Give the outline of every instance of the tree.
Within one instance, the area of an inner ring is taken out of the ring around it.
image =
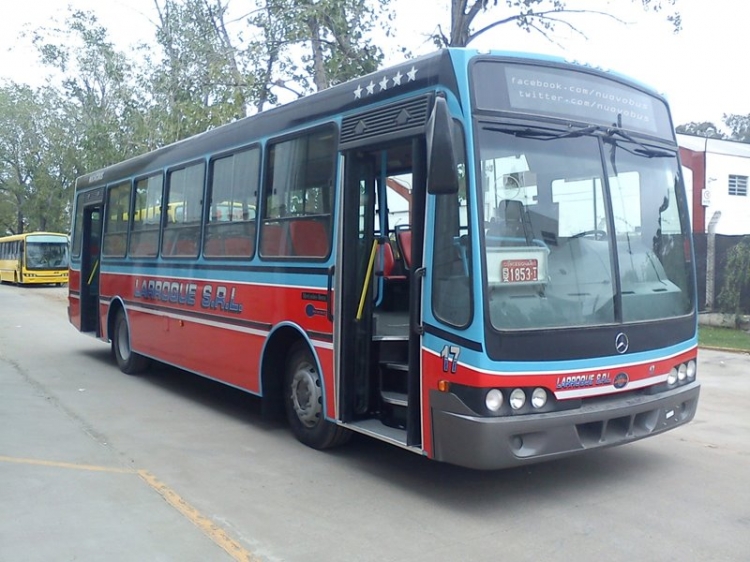
[[[159,18],[156,24],[156,39],[163,52],[161,59],[154,63],[151,57],[147,57],[155,69],[146,79],[151,85],[149,112],[153,122],[161,123],[162,142],[172,142],[245,116],[248,102],[248,87],[253,81],[253,76],[243,71],[240,51],[233,43],[226,24],[227,3],[220,0],[153,0]]]
[[[368,35],[378,24],[388,20],[392,17],[388,11],[389,0],[260,0],[259,9],[248,17],[248,21],[258,33],[253,45],[257,58],[265,59],[266,64],[261,66],[262,76],[270,86],[289,91],[298,97],[313,91],[319,91],[341,82],[377,70],[383,58],[382,50]],[[261,96],[261,105],[275,96],[269,91]],[[299,58],[300,47],[303,53]],[[384,27],[386,36],[389,31]]]
[[[608,12],[585,9],[576,9],[569,6],[568,0],[451,0],[451,23],[450,32],[446,36],[440,28],[432,37],[437,46],[466,46],[479,36],[501,25],[512,23],[529,32],[535,31],[549,38],[559,24],[579,34],[584,34],[572,21],[572,15],[587,13],[613,17]],[[676,4],[677,0],[629,0],[641,4],[645,10],[660,12]],[[479,15],[491,11],[499,15],[477,30],[473,26]],[[681,29],[681,18],[678,12],[668,12],[667,19],[673,25],[675,32]]]
[[[746,115],[730,114],[724,114],[724,122],[730,131],[729,139],[735,140],[746,143],[750,142],[750,114]]]
[[[72,10],[63,29],[40,29],[35,32],[34,41],[43,63],[55,70],[61,78],[60,94],[64,101],[56,108],[69,122],[70,137],[67,144],[75,146],[76,162],[72,169],[77,173],[88,172],[113,163],[139,152],[138,131],[134,131],[131,125],[134,121],[131,117],[143,111],[138,102],[144,96],[138,89],[134,77],[133,66],[123,53],[115,49],[106,30],[92,13]]]
[[[705,121],[703,122],[691,122],[677,126],[675,131],[678,133],[713,138],[722,139],[727,138],[727,135],[718,128],[714,123]]]
[[[59,104],[60,98],[54,90],[47,88],[35,91],[25,85],[11,84],[0,90],[0,233],[17,233],[40,230],[67,231],[69,223],[69,204],[72,185],[71,176],[64,173],[60,148],[66,146],[67,137],[56,133],[60,128],[60,114],[54,110]]]

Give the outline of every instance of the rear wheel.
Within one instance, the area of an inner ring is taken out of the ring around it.
[[[299,441],[313,448],[324,449],[340,445],[349,440],[351,434],[348,430],[325,419],[323,409],[322,379],[307,345],[303,341],[292,346],[286,368],[284,390],[284,399],[287,416],[293,433]]]
[[[142,372],[148,368],[149,363],[149,359],[132,351],[130,345],[130,339],[128,323],[124,313],[121,309],[117,314],[114,325],[114,331],[112,339],[112,350],[119,368],[123,372],[127,374],[136,374]]]

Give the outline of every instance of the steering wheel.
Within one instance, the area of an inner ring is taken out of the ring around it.
[[[578,233],[570,237],[572,239],[582,237],[590,236],[597,240],[605,240],[608,238],[608,234],[606,231],[599,229],[593,229],[591,230],[586,230]]]

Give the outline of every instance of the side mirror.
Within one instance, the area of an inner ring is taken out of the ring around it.
[[[427,123],[427,157],[428,161],[427,190],[429,194],[452,194],[457,193],[459,183],[456,160],[454,151],[453,130],[453,122],[448,109],[446,100],[442,97],[438,96],[435,101],[432,113]]]

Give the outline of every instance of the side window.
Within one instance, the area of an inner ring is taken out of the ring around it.
[[[127,245],[127,237],[129,214],[130,193],[131,183],[126,181],[109,188],[107,196],[107,203],[104,228],[104,237],[102,251],[103,256],[116,257],[124,257]]]
[[[336,150],[336,129],[332,126],[308,132],[303,136],[270,145],[268,156],[268,171],[264,188],[264,200],[262,223],[260,235],[260,252],[262,257],[289,257],[324,258],[329,254],[332,224],[331,218],[333,202],[334,169]]]
[[[76,211],[74,219],[73,235],[71,243],[71,255],[76,258],[81,257],[83,226],[83,196],[79,195],[76,202]]]
[[[167,204],[163,211],[166,215],[162,245],[162,255],[178,257],[197,257],[203,210],[203,190],[205,166],[203,162],[168,172],[167,195]]]
[[[209,257],[252,257],[255,243],[257,195],[260,160],[260,149],[254,148],[214,160],[211,165],[209,184],[209,202],[208,224],[204,246],[204,256]]]
[[[159,230],[161,219],[163,176],[160,174],[137,180],[135,186],[135,197],[133,207],[133,218],[130,245],[130,256],[141,257],[153,257],[157,255],[158,246]]]
[[[471,270],[472,253],[470,236],[468,234],[468,212],[465,143],[462,128],[456,123],[454,128],[455,150],[455,158],[458,170],[459,188],[456,194],[435,195],[435,214],[432,297],[433,312],[441,321],[459,327],[466,326],[470,322],[472,313],[471,299],[472,295]]]

